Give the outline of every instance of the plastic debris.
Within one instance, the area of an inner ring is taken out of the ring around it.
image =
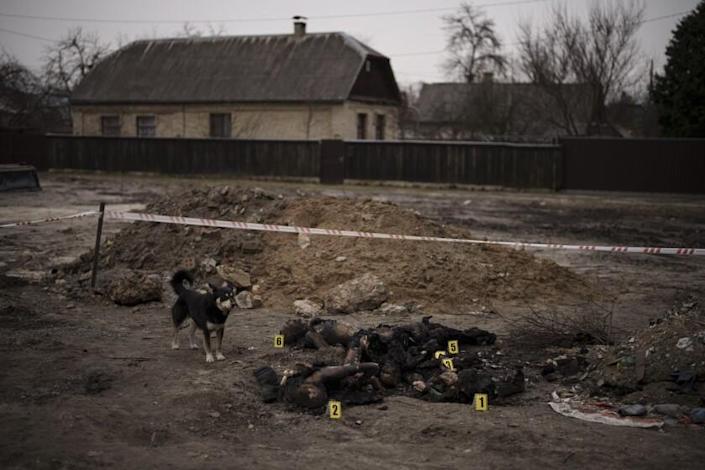
[[[626,416],[622,416],[611,408],[611,406],[600,403],[583,403],[575,401],[565,400],[561,400],[554,391],[552,401],[548,403],[553,410],[561,415],[585,421],[610,425],[619,426],[641,428],[661,428],[664,424],[663,419],[648,417]]]

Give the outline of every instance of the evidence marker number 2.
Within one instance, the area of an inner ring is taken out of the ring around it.
[[[329,417],[332,419],[340,419],[342,416],[342,405],[340,401],[330,400],[328,403]]]

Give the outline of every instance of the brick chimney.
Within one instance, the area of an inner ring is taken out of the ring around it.
[[[292,18],[294,21],[294,37],[301,37],[305,36],[306,32],[306,17],[301,16],[297,15]]]

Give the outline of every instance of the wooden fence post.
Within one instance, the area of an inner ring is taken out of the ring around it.
[[[96,285],[98,262],[100,253],[100,243],[101,239],[104,216],[105,208],[105,202],[100,202],[99,212],[98,225],[97,229],[93,263],[92,267],[91,284],[91,288],[95,289]]]
[[[335,140],[321,140],[319,144],[320,159],[319,166],[319,180],[321,184],[343,184],[345,175],[345,144],[343,140],[337,139]]]

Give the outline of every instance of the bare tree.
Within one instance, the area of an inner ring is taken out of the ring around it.
[[[586,102],[588,107],[588,120],[591,128],[599,132],[608,121],[606,111],[608,102],[617,98],[636,80],[635,70],[637,66],[639,49],[636,34],[643,18],[644,6],[640,0],[632,0],[628,2],[595,2],[590,6],[587,21],[567,13],[567,8],[558,6],[553,9],[550,21],[542,30],[535,31],[530,24],[523,24],[520,29],[520,62],[522,71],[544,92],[541,98],[548,114],[569,134],[582,134],[580,113]]]
[[[206,36],[221,36],[225,34],[225,29],[222,23],[215,25],[211,23],[207,23],[205,29],[202,29],[190,22],[186,22],[182,24],[182,29],[175,34],[181,37],[191,37],[196,38]]]
[[[181,31],[177,32],[178,36],[187,37],[202,37],[202,32],[192,23],[188,22],[184,22]]]
[[[208,22],[207,27],[207,31],[209,36],[222,36],[226,34],[225,28],[223,23],[217,23],[217,25],[214,25]]]
[[[469,83],[473,82],[484,73],[495,73],[502,76],[506,68],[506,61],[501,52],[502,44],[495,30],[495,25],[494,21],[486,17],[484,13],[470,4],[463,2],[457,12],[443,17],[444,28],[448,34],[448,40],[447,49],[450,54],[450,58],[444,66],[449,75],[460,76],[465,81]]]
[[[22,64],[12,55],[4,50],[0,50],[0,87],[4,90],[16,90],[23,93],[35,93],[41,88],[39,78],[26,67]]]
[[[56,93],[69,95],[73,89],[88,73],[96,64],[110,52],[110,45],[101,42],[97,34],[85,32],[79,27],[68,31],[64,38],[46,49],[46,61],[44,67],[44,76],[48,86]]]
[[[54,100],[39,77],[6,51],[0,49],[0,127],[23,128],[28,128],[58,132],[65,131],[70,125],[70,119],[67,108],[61,101]]]
[[[13,56],[3,50],[0,54],[0,102],[2,117],[1,126],[18,127],[32,126],[33,117],[43,108],[44,92],[39,79]]]
[[[398,119],[400,132],[402,140],[409,138],[417,137],[418,131],[418,125],[420,117],[420,112],[417,106],[419,95],[419,88],[418,84],[410,84],[401,88],[401,105],[398,112]]]

